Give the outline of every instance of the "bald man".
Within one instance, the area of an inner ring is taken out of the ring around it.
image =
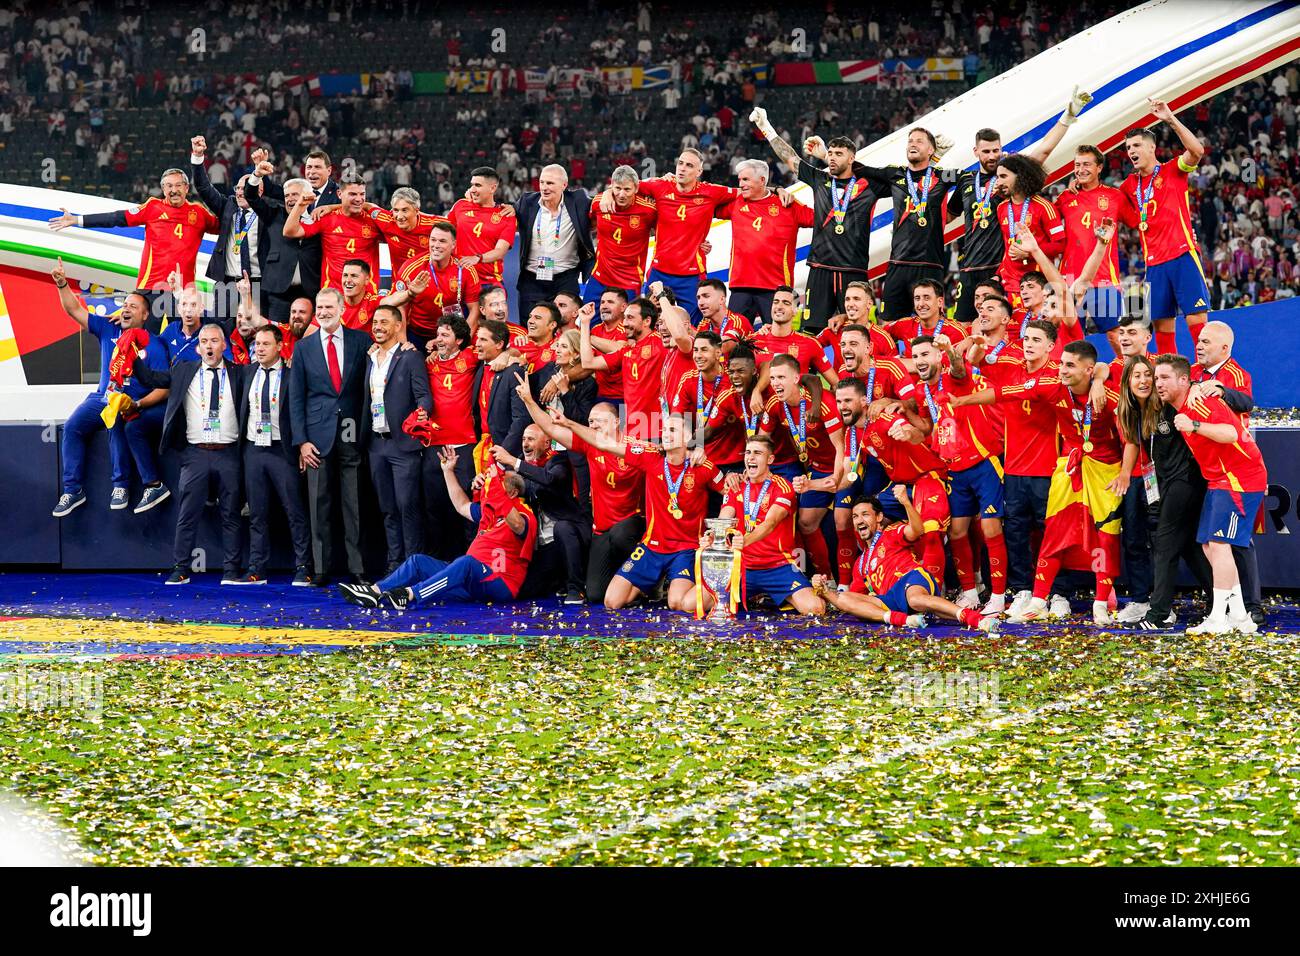
[[[1192,366],[1190,379],[1198,393],[1221,396],[1230,409],[1240,415],[1243,428],[1250,429],[1250,413],[1254,407],[1251,375],[1231,357],[1236,335],[1227,323],[1217,320],[1204,323],[1198,331],[1195,345],[1196,361]],[[1233,555],[1238,571],[1245,608],[1258,627],[1263,627],[1267,622],[1262,606],[1262,596],[1256,552],[1252,541],[1247,547],[1233,547]]]
[[[581,185],[571,185],[565,167],[553,164],[544,167],[539,178],[539,191],[524,193],[516,205],[519,239],[518,316],[526,316],[539,301],[552,301],[558,293],[567,292],[580,297],[581,281],[590,274],[596,258],[589,217],[592,199]]]

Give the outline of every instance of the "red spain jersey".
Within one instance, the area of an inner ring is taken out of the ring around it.
[[[623,380],[621,370],[611,368],[610,370],[598,370],[593,374],[596,380],[598,396],[622,399],[624,394],[623,389]],[[627,336],[621,322],[610,326],[601,321],[592,324],[591,336],[593,340],[601,340],[609,342],[626,342]]]
[[[645,478],[642,470],[630,462],[627,456],[619,456],[593,447],[574,434],[571,451],[585,455],[589,467],[592,496],[593,532],[599,534],[606,532],[617,523],[642,512],[644,504]]]
[[[436,353],[426,362],[433,401],[433,421],[438,424],[437,441],[439,445],[461,445],[474,443],[477,439],[473,429],[472,406],[473,381],[479,361],[473,350],[463,349],[447,360],[438,359]]]
[[[376,292],[380,271],[379,260],[380,230],[370,215],[349,216],[337,208],[319,215],[303,214],[301,222],[306,237],[320,236],[322,244],[321,288],[339,287],[344,263],[351,259],[362,259],[369,265],[371,278],[368,289]]]
[[[998,219],[1004,242],[1004,256],[996,271],[1014,306],[1020,305],[1019,284],[1025,274],[1037,268],[1031,255],[1018,258],[1012,256],[1011,231],[1013,218],[1019,230],[1023,211],[1025,228],[1030,230],[1046,256],[1054,261],[1065,247],[1065,229],[1056,208],[1046,197],[1039,195],[1028,200],[1028,204],[1005,201],[998,207]]]
[[[851,371],[846,365],[842,365],[836,370],[840,381],[850,378],[856,378],[862,381],[867,388],[867,398],[868,402],[885,397],[892,397],[902,400],[916,397],[913,377],[896,359],[876,357],[870,367],[859,366],[857,372]]]
[[[717,432],[706,445],[706,456],[718,465],[734,464],[742,460],[746,436],[743,423],[732,413],[725,410],[719,415],[718,401],[732,388],[724,372],[712,378],[703,376],[697,368],[684,374],[669,406],[672,411],[686,415],[696,429],[709,425]]]
[[[744,396],[731,385],[717,399],[710,424],[714,428],[724,427],[735,429],[735,438],[742,460],[744,446],[749,436],[758,433],[763,414],[750,411],[750,396]],[[772,433],[776,448],[772,464],[785,464],[796,460],[797,452],[787,430],[782,429]]]
[[[169,289],[168,276],[179,264],[184,288],[193,285],[195,280],[195,261],[205,233],[219,233],[221,223],[205,206],[196,202],[186,202],[177,208],[153,196],[141,206],[128,208],[124,214],[128,225],[145,227],[145,239],[136,286],[142,289]]]
[[[360,302],[352,306],[344,301],[342,317],[342,324],[347,328],[364,331],[373,335],[371,325],[374,311],[384,297],[377,293],[365,292]]]
[[[755,482],[745,480],[739,489],[724,496],[722,509],[732,508],[737,518],[737,527],[747,534],[765,522],[773,508],[782,508],[787,513],[769,532],[743,548],[743,561],[745,570],[766,570],[794,564],[794,548],[797,508],[797,496],[789,482],[781,476],[769,473],[769,478]],[[747,490],[749,499],[749,511],[745,510],[745,496]]]
[[[447,216],[457,229],[454,257],[480,256],[495,249],[498,242],[503,240],[513,247],[516,234],[516,218],[510,208],[499,204],[491,207],[480,206],[463,198],[454,203]],[[486,284],[503,285],[503,259],[488,263],[481,263],[475,267],[482,282]]]
[[[751,321],[746,317],[727,310],[724,317],[719,324],[709,317],[703,317],[696,329],[697,333],[703,331],[714,331],[725,341],[740,341],[752,338],[753,334],[753,326]]]
[[[707,509],[709,487],[722,491],[723,477],[717,466],[706,459],[693,466],[688,455],[681,465],[672,465],[658,446],[639,441],[627,441],[624,455],[630,463],[644,474],[647,523],[641,544],[653,552],[664,554],[697,549]],[[677,507],[682,513],[681,519],[671,515],[668,479],[678,484]]]
[[[398,271],[394,283],[394,291],[404,291],[420,272],[430,273],[430,282],[423,292],[419,293],[406,307],[408,328],[429,339],[436,334],[438,321],[442,315],[444,306],[459,302],[465,315],[469,307],[477,302],[481,286],[475,267],[458,267],[450,256],[444,267],[431,269],[427,254],[410,260]]]
[[[653,436],[654,425],[661,410],[660,405],[663,367],[668,353],[658,335],[652,332],[635,342],[629,341],[621,351],[606,354],[605,359],[611,371],[621,372],[629,438],[647,440]]]
[[[705,261],[699,247],[707,237],[716,209],[736,198],[737,189],[700,182],[688,193],[683,193],[675,180],[654,179],[641,181],[638,187],[639,194],[654,199],[657,207],[656,246],[652,267],[669,275],[704,275]]]
[[[1222,364],[1212,374],[1204,367],[1196,363],[1192,363],[1190,381],[1194,383],[1210,380],[1218,381],[1226,388],[1242,392],[1253,401],[1253,389],[1251,375],[1234,360],[1230,358]],[[1250,413],[1241,413],[1243,427],[1250,428]]]
[[[887,593],[894,584],[909,573],[923,568],[905,534],[907,522],[896,522],[874,535],[864,544],[864,548],[855,561],[852,589],[857,593],[866,593],[867,588],[879,596]]]
[[[885,330],[873,324],[866,326],[868,330],[868,338],[872,355],[883,358],[894,358],[897,353],[893,338]],[[838,370],[844,362],[841,344],[843,329],[835,331],[828,327],[820,332],[816,338],[819,343],[832,350],[831,363]]]
[[[1150,198],[1147,202],[1147,230],[1139,234],[1147,267],[1166,263],[1190,251],[1200,268],[1192,226],[1188,195],[1188,176],[1196,167],[1183,168],[1180,155],[1173,160],[1158,164],[1152,175],[1140,177],[1143,197],[1150,191]],[[1138,195],[1139,176],[1135,173],[1128,176],[1120,189],[1133,217],[1140,221],[1141,211]]]
[[[1022,383],[995,387],[999,402],[1028,400],[1051,408],[1056,420],[1062,455],[1067,457],[1076,452],[1083,453],[1084,431],[1090,420],[1089,437],[1094,449],[1087,454],[1095,460],[1107,464],[1115,464],[1121,461],[1123,444],[1119,431],[1117,417],[1118,395],[1108,389],[1106,408],[1100,413],[1091,412],[1088,395],[1076,396],[1054,375],[1047,373],[1046,369],[1040,369],[1037,373],[1026,378]]]
[[[445,217],[419,212],[416,224],[408,231],[402,229],[391,212],[383,209],[375,209],[370,212],[373,220],[388,245],[392,270],[394,276],[404,263],[428,253],[430,234],[435,223],[448,221]]]
[[[836,409],[823,398],[818,421],[804,421],[805,447],[808,459],[807,466],[819,472],[830,474],[834,472],[838,454],[831,437],[842,430],[843,425]],[[767,401],[759,426],[760,431],[766,434],[781,431],[788,435],[797,452],[800,446],[799,436],[800,426],[800,405],[790,407],[774,396]],[[808,396],[801,389],[801,397],[805,402]]]
[[[507,499],[508,503],[524,517],[526,522],[525,534],[521,537],[510,528],[506,521],[506,505],[496,506],[492,502],[505,496],[499,494],[490,496],[485,494],[483,502],[474,502],[471,506],[471,517],[478,520],[478,532],[466,551],[468,555],[488,566],[493,572],[488,578],[499,578],[506,584],[512,594],[517,594],[526,576],[538,529],[536,516],[522,499]]]
[[[888,324],[887,330],[894,342],[897,357],[911,357],[911,343],[916,337],[946,335],[954,345],[965,339],[969,333],[963,324],[953,319],[940,317],[933,328],[926,329],[920,319],[914,316]]]
[[[893,440],[888,433],[894,421],[899,420],[906,422],[905,416],[894,414],[882,414],[867,427],[867,437],[871,454],[878,459],[891,481],[895,483],[912,484],[921,477],[930,473],[941,479],[947,479],[948,471],[946,463],[936,455],[926,442],[915,443]]]
[[[931,447],[947,461],[950,471],[963,471],[1001,453],[1003,449],[1003,422],[989,406],[966,406],[953,409],[947,404],[951,397],[981,391],[988,387],[979,377],[968,373],[963,379],[954,379],[949,372],[941,372],[936,383],[915,382],[918,414],[921,418],[931,420],[936,427],[930,436]],[[949,411],[957,425],[957,435],[953,436],[952,447],[956,449],[954,457],[946,457],[940,426]],[[940,412],[940,421],[934,421],[930,406],[932,400]]]
[[[781,285],[793,285],[796,248],[799,229],[813,227],[813,208],[796,201],[784,207],[775,191],[760,200],[747,200],[740,196],[717,210],[717,218],[732,220],[732,249],[728,282],[731,288],[773,290]]]
[[[516,346],[520,353],[526,367],[527,374],[531,375],[538,370],[555,360],[555,347],[556,339],[552,338],[545,343],[539,345],[530,339]]]
[[[600,200],[593,200],[589,215],[597,233],[596,260],[591,277],[609,288],[639,290],[644,283],[650,237],[657,217],[655,201],[636,195],[628,211],[600,212]]]
[[[778,354],[789,354],[799,362],[800,374],[808,374],[813,370],[823,374],[831,370],[831,365],[827,360],[821,344],[814,337],[798,332],[793,332],[788,335],[778,336],[773,333],[772,326],[768,325],[764,330],[753,337],[752,343],[760,366]]]
[[[665,346],[666,353],[661,373],[661,388],[660,395],[665,406],[670,406],[672,398],[676,394],[681,382],[686,375],[695,370],[694,362],[691,355],[683,352],[675,346]]]
[[[1124,225],[1135,226],[1136,222],[1131,205],[1126,203],[1121,192],[1110,186],[1098,185],[1093,188],[1074,193],[1067,190],[1057,197],[1056,207],[1064,227],[1065,245],[1060,270],[1067,282],[1072,282],[1080,276],[1097,243],[1094,230],[1104,218],[1111,218]],[[1118,263],[1118,242],[1112,241],[1093,281],[1097,287],[1119,286],[1121,278]]]
[[[1196,422],[1231,425],[1236,433],[1236,440],[1230,443],[1216,442],[1196,432],[1183,432],[1184,436],[1210,488],[1239,492],[1266,492],[1268,488],[1267,473],[1259,447],[1253,440],[1238,414],[1233,412],[1219,396],[1186,401],[1179,411]]]

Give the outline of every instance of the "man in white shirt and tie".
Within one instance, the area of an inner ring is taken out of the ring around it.
[[[233,196],[227,196],[212,185],[205,167],[206,140],[202,135],[191,139],[190,169],[195,188],[199,196],[221,223],[219,235],[206,274],[215,283],[214,312],[229,329],[233,329],[233,321],[239,302],[236,284],[245,274],[251,279],[261,314],[268,315],[268,303],[261,290],[262,265],[265,255],[258,256],[264,243],[259,219],[246,198],[245,191],[261,190],[260,180],[255,184],[250,184],[248,174],[240,178],[235,187]]]

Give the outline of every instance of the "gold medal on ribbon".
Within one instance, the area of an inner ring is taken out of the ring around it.
[[[1085,453],[1091,453],[1094,449],[1094,444],[1090,441],[1085,441],[1082,446]]]
[[[838,235],[842,235],[845,231],[845,226],[841,223],[837,223],[833,231]]]

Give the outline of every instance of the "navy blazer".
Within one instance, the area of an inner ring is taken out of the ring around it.
[[[571,187],[565,190],[563,200],[565,213],[574,223],[579,250],[579,263],[580,275],[584,278],[589,276],[595,261],[595,248],[591,233],[590,210],[592,198],[583,187]],[[533,228],[539,212],[541,200],[539,192],[528,192],[523,194],[515,205],[519,238],[518,249],[520,268],[519,273],[521,282],[526,273],[530,277],[534,274],[525,270],[530,260],[530,248],[533,236]]]
[[[252,189],[248,195],[250,204],[261,218],[266,218],[271,238],[268,242],[268,256],[263,268],[262,285],[270,293],[281,294],[291,286],[295,265],[299,268],[300,283],[310,298],[319,290],[323,259],[323,254],[320,235],[287,240],[283,236],[283,226],[288,217],[283,205],[284,197],[283,186],[268,179],[262,179],[263,187],[262,194],[255,202]],[[337,184],[330,180],[310,208],[339,203]]]
[[[278,424],[280,435],[280,449],[287,459],[296,464],[297,460],[295,445],[292,439],[292,425],[290,411],[290,365],[282,364],[278,387],[278,403],[273,405],[273,409],[278,418]],[[246,367],[246,371],[242,378],[238,395],[241,440],[247,441],[250,408],[249,395],[260,366],[254,363]]]
[[[202,364],[198,361],[185,361],[177,363],[166,370],[151,369],[137,357],[132,374],[135,379],[152,389],[161,388],[169,389],[159,447],[163,454],[169,449],[185,449],[188,445],[185,405],[188,389]],[[232,396],[237,400],[242,388],[245,393],[248,386],[242,382],[249,367],[225,361],[225,367],[229,376]],[[238,415],[239,409],[237,405],[237,417],[240,421],[241,437],[246,420]]]
[[[432,394],[429,383],[427,367],[418,349],[404,350],[398,345],[389,363],[383,393],[386,423],[393,437],[389,439],[399,451],[419,454],[423,447],[419,441],[403,431],[402,426],[408,416],[418,407],[423,407],[430,417],[433,413]],[[369,412],[370,390],[370,377],[374,367],[374,361],[367,354],[365,383],[367,404],[363,422],[363,441],[369,445],[373,434],[373,419]]]
[[[531,416],[516,390],[518,383],[515,376],[525,374],[523,365],[513,365],[494,375],[490,386],[487,415],[487,422],[483,423],[477,398],[487,366],[481,362],[476,370],[471,393],[474,425],[477,434],[488,433],[494,443],[503,446],[513,455],[522,457],[522,434],[527,425],[532,422]]]
[[[209,259],[206,275],[214,281],[221,282],[228,278],[225,271],[226,258],[229,244],[235,229],[236,217],[241,210],[233,194],[228,196],[222,193],[211,184],[204,163],[191,164],[191,179],[199,196],[221,223],[215,248]],[[266,219],[257,215],[257,258],[259,273],[264,273],[268,248]],[[246,192],[250,194],[256,190],[250,188]]]
[[[534,465],[522,459],[515,470],[525,481],[525,495],[534,506],[554,521],[566,520],[584,524],[588,521],[575,496],[573,468],[567,454],[552,454],[543,466]]]
[[[366,353],[373,340],[366,333],[340,326],[343,337],[343,355],[341,359],[342,390],[334,389],[319,336],[323,331],[303,338],[295,345],[290,376],[290,405],[292,440],[295,446],[310,441],[322,456],[328,455],[333,448],[340,420],[353,422],[352,442],[362,441],[363,414],[368,416],[365,381],[367,358]]]

